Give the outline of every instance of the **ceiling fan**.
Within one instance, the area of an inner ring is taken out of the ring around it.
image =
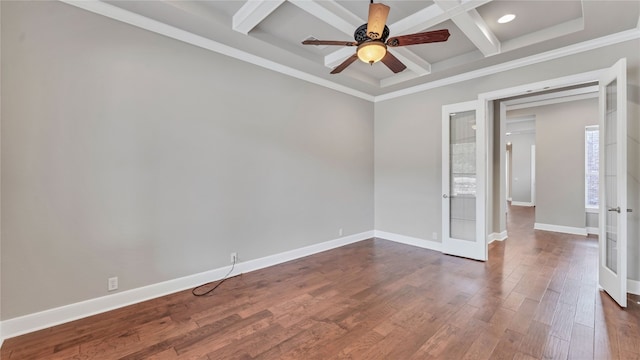
[[[358,27],[354,33],[355,42],[343,41],[309,40],[302,41],[303,45],[326,45],[349,46],[357,46],[357,52],[347,59],[330,72],[336,74],[341,72],[358,58],[366,63],[372,64],[381,61],[394,73],[398,73],[406,69],[405,65],[391,53],[387,51],[387,47],[394,47],[447,41],[450,35],[449,31],[446,29],[417,33],[388,38],[389,34],[389,29],[386,25],[386,21],[389,13],[390,7],[380,3],[375,3],[371,0],[369,7],[368,22]]]

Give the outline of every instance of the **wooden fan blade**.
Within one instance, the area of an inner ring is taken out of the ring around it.
[[[406,66],[398,59],[388,51],[387,51],[386,55],[381,59],[381,63],[382,61],[392,72],[397,73],[401,72],[406,69]]]
[[[341,41],[337,41],[317,40],[306,40],[302,42],[302,44],[307,45],[326,45],[347,46],[358,46],[357,42]]]
[[[366,33],[369,38],[375,40],[381,38],[383,33],[388,15],[390,10],[389,6],[379,3],[370,3],[369,10],[367,28]]]
[[[331,71],[331,74],[336,74],[341,72],[348,66],[358,59],[357,54],[355,54],[350,57],[346,59],[346,60]]]
[[[419,33],[405,35],[389,38],[387,42],[387,46],[394,47],[411,45],[447,41],[450,35],[449,31],[446,29],[441,29],[443,30],[438,30]]]

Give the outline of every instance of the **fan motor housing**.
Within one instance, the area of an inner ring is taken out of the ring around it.
[[[354,33],[354,38],[357,43],[360,44],[366,41],[372,40],[371,38],[367,36],[367,23],[365,23],[357,28]],[[388,27],[385,25],[381,38],[379,39],[380,41],[385,42],[389,36],[390,32]]]

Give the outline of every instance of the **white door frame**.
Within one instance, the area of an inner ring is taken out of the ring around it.
[[[598,284],[622,307],[627,307],[627,110],[627,99],[626,76],[627,67],[626,58],[622,58],[611,68],[604,71],[599,81],[600,94],[599,98],[600,158],[599,182],[600,186],[599,233],[599,271]],[[606,182],[605,176],[608,171],[606,151],[607,134],[606,109],[606,85],[617,80],[616,87],[616,123],[615,144],[616,159],[613,170],[615,185],[617,189],[615,199],[607,199]],[[610,233],[607,219],[611,214],[616,224],[612,228],[611,233],[616,234],[616,256],[617,270],[611,270],[606,264],[606,258],[608,253],[607,236]]]
[[[489,113],[486,109],[492,101],[517,96],[528,94],[534,91],[539,91],[578,85],[595,82],[599,82],[601,75],[609,68],[606,68],[547,80],[498,90],[479,94],[478,99],[481,103],[480,110],[486,112],[480,115],[485,118],[486,122],[494,120],[487,117]],[[494,139],[500,142],[499,148],[503,150],[506,146],[506,140],[503,132],[501,132],[500,139]],[[506,195],[503,187],[499,197],[499,202],[506,202]],[[491,205],[491,210],[498,205],[493,203],[492,199],[487,199],[487,205]],[[506,122],[506,116],[502,116],[503,112],[501,110],[500,123]],[[506,177],[505,173],[501,170],[500,177]],[[488,154],[492,149],[486,148]],[[486,146],[489,141],[485,141]]]
[[[489,107],[492,101],[499,100],[506,98],[529,94],[533,91],[539,91],[597,82],[603,69],[588,72],[536,82],[479,94],[478,98],[481,103],[480,109],[483,113],[481,115],[485,120],[486,124],[494,118],[489,118],[491,114]],[[499,204],[493,203],[492,199],[487,199],[487,211],[491,211],[495,214],[502,216],[506,210],[507,199],[506,198],[506,186],[500,186]],[[500,121],[500,138],[493,141],[499,141],[499,149],[506,149],[505,131],[506,117],[506,105],[501,102],[499,111]],[[498,229],[487,229],[489,233],[498,233],[502,232],[507,233],[505,221],[504,228]],[[506,178],[506,173],[502,167],[499,178]],[[492,149],[486,148],[487,154],[492,154]],[[501,164],[505,159],[501,158]],[[495,211],[495,207],[498,207],[498,211]],[[490,143],[486,140],[485,145]],[[500,205],[505,206],[504,210]]]
[[[530,178],[530,200],[531,206],[535,206],[536,202],[536,193],[535,189],[536,185],[536,145],[534,144],[535,145],[531,145],[530,164],[531,169]]]
[[[483,261],[488,260],[488,244],[486,230],[487,175],[487,147],[485,143],[488,132],[483,111],[479,111],[482,104],[477,100],[467,102],[447,105],[442,106],[442,217],[442,251],[447,254],[470,258]],[[450,192],[450,144],[449,130],[450,126],[450,114],[464,112],[475,111],[476,167],[475,230],[475,240],[464,240],[451,237],[450,230],[450,196],[454,196]]]

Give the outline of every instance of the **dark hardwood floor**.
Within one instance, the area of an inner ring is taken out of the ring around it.
[[[509,240],[490,244],[490,260],[485,263],[455,257],[379,239],[368,240],[230,279],[209,296],[194,297],[189,290],[19,337],[6,340],[1,350],[1,359],[372,359],[640,359],[640,309],[634,297],[627,310],[622,310],[605,294],[597,290],[597,239],[533,230],[533,209],[513,207],[509,215]]]

